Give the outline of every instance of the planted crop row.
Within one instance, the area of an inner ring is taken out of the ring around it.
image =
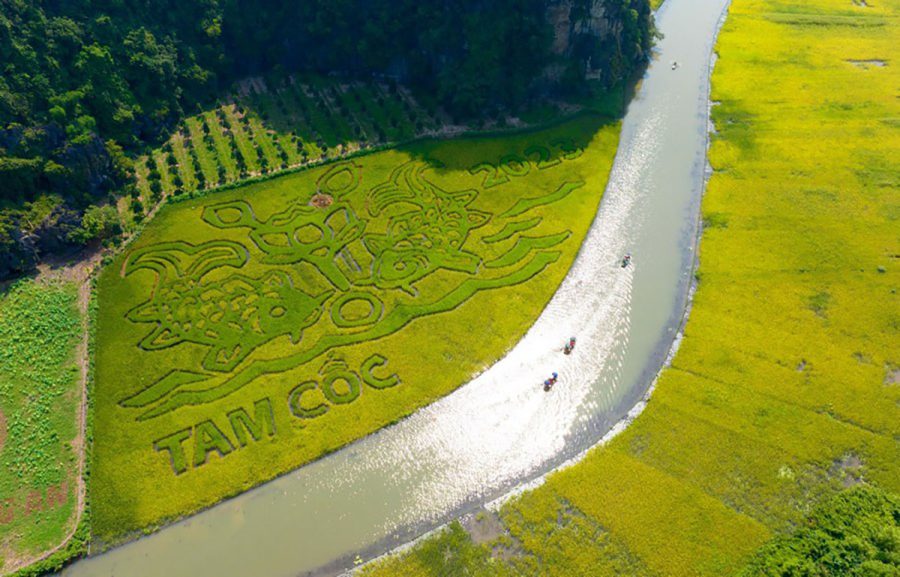
[[[395,83],[341,83],[328,79],[313,77],[304,80],[288,79],[271,88],[259,80],[247,83],[247,88],[232,101],[186,119],[182,126],[161,147],[138,159],[135,164],[136,188],[131,206],[136,215],[142,215],[164,197],[229,184],[246,178],[284,170],[327,158],[337,158],[360,148],[383,143],[405,141],[435,129],[441,122],[435,111],[418,105],[412,97]]]

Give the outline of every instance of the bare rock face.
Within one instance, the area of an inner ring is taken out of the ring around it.
[[[570,56],[575,50],[579,39],[586,36],[601,40],[607,37],[612,29],[607,18],[603,0],[550,0],[547,10],[547,17],[553,28],[554,32],[552,51],[556,56]]]
[[[547,9],[547,18],[553,30],[552,52],[557,58],[557,62],[547,67],[544,76],[550,80],[559,80],[573,61],[579,62],[586,77],[590,78],[595,75],[595,70],[604,64],[599,62],[594,62],[592,55],[597,52],[596,47],[609,42],[621,29],[610,22],[604,0],[550,0]]]
[[[634,73],[648,60],[654,36],[653,17],[648,0],[546,0],[546,18],[553,32],[551,51],[556,60],[544,70],[543,78],[551,84],[555,82],[571,82],[573,78],[594,79],[607,86],[616,85]]]
[[[553,39],[551,50],[554,55],[561,56],[565,55],[570,48],[570,44],[572,32],[572,22],[571,17],[573,0],[558,0],[550,3],[547,9],[547,19],[551,23],[553,30]]]
[[[590,8],[587,17],[581,19],[576,22],[580,34],[588,35],[598,38],[603,38],[609,35],[611,31],[611,27],[607,18],[603,0],[593,0],[590,4]]]

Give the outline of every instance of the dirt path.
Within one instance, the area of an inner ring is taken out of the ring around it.
[[[14,559],[1,575],[11,574],[17,570],[45,559],[66,547],[74,535],[81,521],[85,506],[86,492],[84,473],[87,455],[86,436],[88,401],[88,386],[90,365],[89,350],[90,329],[89,324],[89,311],[91,292],[91,280],[93,273],[98,267],[104,252],[99,249],[87,249],[75,255],[64,259],[49,261],[41,264],[35,280],[41,282],[60,280],[77,283],[78,289],[77,305],[79,310],[82,326],[81,337],[75,351],[75,360],[79,367],[80,377],[78,391],[80,398],[77,414],[77,434],[71,443],[77,459],[74,477],[76,501],[75,513],[71,521],[71,527],[60,543],[53,548],[31,557],[22,557]],[[2,447],[5,431],[2,412],[0,415],[0,447]]]

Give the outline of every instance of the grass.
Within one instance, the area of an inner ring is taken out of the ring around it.
[[[426,572],[432,567],[442,566],[442,575],[451,576],[464,575],[470,577],[503,577],[515,575],[511,569],[495,563],[486,549],[472,543],[463,527],[458,523],[453,523],[447,530],[432,538],[427,540],[417,547],[401,562],[396,559],[387,559],[378,574],[386,576],[409,575]]]
[[[282,162],[281,153],[283,149],[288,156],[288,164],[295,164],[299,161],[299,157],[296,152],[296,146],[289,146],[285,148],[277,141],[273,141],[271,136],[262,125],[257,118],[249,118],[244,114],[245,128],[252,136],[257,145],[271,167],[280,167]],[[293,151],[293,155],[289,154]]]
[[[185,139],[181,133],[176,133],[171,140],[174,155],[177,161],[178,171],[179,176],[182,180],[182,188],[186,190],[194,190],[197,188],[196,173],[196,169],[186,147]]]
[[[91,490],[93,531],[106,544],[197,510],[321,456],[401,418],[453,390],[502,355],[526,331],[566,273],[596,211],[617,144],[618,125],[598,116],[587,115],[555,127],[513,135],[424,142],[291,174],[236,189],[165,205],[129,249],[105,268],[98,282],[95,433]],[[526,162],[527,174],[484,189],[484,173],[469,170],[485,161],[494,167],[510,153],[523,157],[537,144],[561,161],[544,169]],[[556,144],[561,138],[585,150],[578,158],[565,159]],[[510,222],[528,221],[531,228],[497,236]],[[309,204],[318,190],[332,201],[317,209]]]
[[[647,409],[625,432],[572,467],[551,476],[544,485],[505,505],[499,514],[509,533],[498,543],[477,545],[459,537],[446,545],[446,559],[475,546],[492,558],[492,570],[501,575],[510,568],[526,575],[596,575],[723,576],[739,574],[757,549],[774,537],[792,533],[817,506],[859,482],[900,493],[900,426],[897,345],[900,329],[897,301],[897,191],[900,181],[895,68],[890,59],[900,25],[900,5],[895,1],[855,5],[848,1],[734,0],[717,46],[719,57],[713,77],[715,135],[709,153],[714,170],[703,204],[704,230],[698,286],[685,338],[671,368],[663,373]],[[432,556],[424,563],[418,550],[369,569],[368,575],[448,575],[445,559]],[[512,557],[497,553],[503,539],[518,544]],[[887,66],[865,68],[848,61],[888,60]],[[465,570],[483,575],[479,560]],[[565,515],[578,519],[578,532]]]
[[[150,152],[151,156],[165,160],[166,156],[161,150],[171,147],[178,162],[168,171],[160,171],[159,177],[148,174],[145,157],[138,159],[136,174],[138,189],[145,201],[150,197],[150,179],[159,178],[163,195],[170,195],[234,183],[247,177],[300,166],[320,159],[324,153],[333,158],[351,152],[381,132],[393,143],[417,136],[410,125],[401,120],[389,119],[399,105],[397,99],[385,98],[380,105],[372,95],[379,86],[360,84],[345,85],[328,79],[310,77],[305,79],[284,81],[271,89],[260,79],[249,80],[238,86],[227,102],[212,110],[187,118],[182,126],[160,149]],[[242,176],[237,160],[238,154],[245,160],[246,174]],[[204,177],[204,182],[197,182],[197,163]],[[209,130],[209,136],[205,136],[204,123]],[[148,209],[154,203],[144,202]]]
[[[81,319],[76,305],[77,289],[73,284],[47,283],[24,280],[13,285],[0,296],[0,459],[4,465],[0,469],[0,570],[8,569],[59,544],[72,528],[76,499],[77,459],[71,445],[77,434],[77,413],[80,403],[79,370],[74,361],[74,351],[81,334]]]
[[[212,148],[215,152],[217,161],[217,166],[225,168],[226,182],[236,180],[240,177],[235,158],[235,147],[225,133],[225,128],[221,125],[219,116],[214,112],[207,111],[202,116],[204,121],[209,128],[209,137],[207,141],[211,139],[213,144]],[[164,190],[169,191],[170,189],[164,187]]]
[[[167,155],[161,151],[155,151],[150,155],[151,159],[155,163],[158,172],[160,176],[159,180],[163,191],[174,190],[174,185],[172,181],[172,177],[171,168],[167,161]]]

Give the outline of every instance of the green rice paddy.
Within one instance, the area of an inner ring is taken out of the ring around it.
[[[98,279],[90,527],[99,549],[186,516],[345,446],[444,396],[495,361],[523,335],[568,271],[598,206],[618,141],[618,125],[593,114],[545,129],[511,135],[419,142],[369,154],[356,153],[438,132],[451,122],[441,110],[395,85],[308,77],[279,81],[247,80],[217,107],[187,118],[167,142],[136,161],[138,216],[173,196]],[[780,561],[805,547],[804,538],[848,508],[863,509],[884,524],[900,490],[900,390],[897,199],[900,182],[896,52],[900,13],[898,0],[734,0],[718,43],[712,95],[715,128],[709,155],[714,170],[702,208],[704,225],[698,283],[685,340],[642,415],[613,441],[493,512],[475,517],[502,530],[476,541],[461,523],[363,571],[367,576],[710,576],[771,574],[770,556]],[[74,529],[78,375],[73,352],[82,333],[75,285],[21,281],[0,297],[0,571],[54,547]],[[866,545],[881,543],[880,527],[848,521],[839,531],[863,531]],[[232,190],[205,194],[220,186],[300,168],[304,169]],[[872,497],[860,485],[885,490]],[[546,153],[557,162],[532,162]]]
[[[76,453],[72,446],[79,434],[77,417],[81,399],[80,372],[75,360],[75,348],[82,335],[81,318],[76,304],[77,288],[69,283],[48,283],[23,280],[6,289],[0,296],[0,459],[3,465],[0,469],[0,571],[17,567],[61,543],[74,528],[78,469]]]
[[[399,419],[446,394],[495,361],[523,335],[565,275],[596,212],[617,145],[619,126],[598,116],[585,115],[556,127],[514,135],[425,142],[333,163],[243,187],[165,205],[132,244],[104,269],[98,284],[99,303],[92,487],[93,532],[107,544],[198,510],[319,457]],[[235,108],[203,115],[206,126],[225,115],[236,138]],[[327,86],[329,106],[337,106],[338,88]],[[248,148],[243,162],[253,162]]]

